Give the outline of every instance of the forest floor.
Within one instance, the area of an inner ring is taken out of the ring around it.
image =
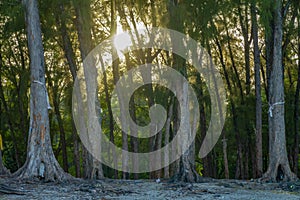
[[[44,200],[58,200],[62,199],[79,200],[102,200],[119,199],[123,200],[137,199],[144,200],[148,199],[152,200],[159,199],[203,199],[207,200],[224,199],[233,200],[241,199],[246,200],[251,199],[255,200],[259,199],[270,200],[289,200],[300,199],[300,183],[259,183],[254,181],[224,180],[209,179],[202,183],[191,184],[189,183],[172,183],[162,180],[159,184],[154,180],[118,180],[106,179],[108,180],[91,181],[79,180],[66,183],[47,183],[30,181],[24,182],[20,182],[13,180],[3,180],[1,181],[5,186],[1,188],[4,193],[7,186],[15,192],[11,192],[20,194],[0,194],[0,200],[4,199],[9,200],[13,199],[20,200],[29,200],[33,199]]]

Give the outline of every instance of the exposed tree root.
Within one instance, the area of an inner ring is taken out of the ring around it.
[[[298,179],[296,175],[291,171],[289,166],[287,165],[289,164],[280,164],[278,163],[274,165],[270,165],[266,173],[259,179],[258,179],[259,181],[264,183],[269,182],[286,182],[297,181]]]

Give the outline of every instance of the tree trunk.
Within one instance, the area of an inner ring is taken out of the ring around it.
[[[179,163],[179,167],[178,171],[175,175],[174,174],[173,181],[194,182],[198,182],[200,181],[200,177],[198,173],[196,171],[194,162],[195,150],[194,141],[189,148],[180,158]],[[188,104],[188,87],[186,83],[177,83],[177,89],[178,93],[182,94],[181,96],[177,96],[179,103],[180,104],[184,106],[185,107],[181,107],[177,106],[177,113],[181,113],[179,114],[183,116],[180,118],[184,121],[180,121],[181,125],[179,126],[184,126],[185,134],[189,135],[181,140],[182,144],[183,145],[184,145],[188,142],[187,140],[191,137],[192,131],[195,131],[193,127],[194,126],[190,124],[190,114]],[[182,65],[178,65],[181,66],[182,68]]]
[[[284,108],[284,77],[282,65],[282,47],[283,21],[281,12],[282,8],[281,0],[276,0],[274,4],[273,18],[274,20],[274,26],[273,57],[272,69],[270,71],[269,99],[270,108],[269,109],[269,122],[271,122],[269,125],[269,163],[267,171],[262,178],[263,181],[293,181],[297,179],[296,175],[291,172],[287,156],[286,144],[285,131]]]
[[[89,0],[85,1],[75,1],[74,3],[76,14],[76,24],[79,42],[80,46],[80,51],[82,60],[83,62],[89,53],[93,48],[92,38],[91,31],[91,24],[92,19],[90,13],[90,1]],[[100,179],[104,177],[103,173],[102,164],[88,152],[86,148],[82,148],[85,154],[85,159],[89,159],[85,161],[85,178],[92,179],[96,178]],[[94,114],[93,109],[93,105],[99,100],[92,93],[87,95],[89,120],[88,127],[88,135],[96,133],[89,133],[89,131],[95,132],[94,128],[93,123],[100,123],[94,120],[93,115]],[[96,84],[96,79],[95,75],[92,71],[97,70],[91,66],[84,66],[83,70],[87,79],[87,75],[90,74],[92,75],[90,80],[86,80],[87,88],[92,88],[95,86],[97,89],[97,85],[88,86],[88,84]],[[98,149],[101,150],[101,148]],[[100,144],[95,144],[98,145]]]
[[[187,83],[181,83],[180,81],[176,83],[177,98],[179,103],[176,107],[176,111],[177,115],[175,120],[180,124],[187,135],[181,142],[183,146],[187,143],[191,136],[193,131],[195,131],[193,125],[190,121],[190,114],[188,102],[188,87]],[[173,181],[194,182],[199,182],[200,178],[199,174],[195,171],[194,156],[195,148],[194,141],[187,151],[180,157],[179,162],[179,167],[173,178],[172,177]],[[170,21],[169,24],[169,28],[179,31],[183,31],[184,27],[182,16],[179,14],[182,8],[179,2],[174,0],[169,0],[169,17]],[[178,70],[185,77],[187,73],[185,60],[184,60],[179,56],[173,53],[173,61],[174,69]],[[171,43],[175,50],[179,46],[184,47],[183,41],[174,41],[174,37],[173,39],[171,35]],[[184,107],[180,107],[181,104]],[[184,121],[180,121],[180,117],[182,120]]]
[[[58,91],[55,89],[53,91],[53,100],[54,110],[58,123],[60,134],[60,143],[62,152],[63,164],[63,168],[65,172],[68,172],[68,162],[67,149],[65,129],[64,130],[63,122],[60,111],[58,99],[59,98],[57,94],[58,94]],[[54,88],[58,87],[56,86],[54,86]]]
[[[248,20],[249,22],[248,15],[248,8],[250,8],[246,5],[245,9],[245,13],[242,14],[242,10],[241,6],[238,6],[238,11],[240,23],[241,26],[244,43],[244,54],[245,62],[246,80],[246,95],[249,95],[250,93],[251,80],[250,77],[250,45],[251,39],[250,42],[248,37],[249,35],[249,29]]]
[[[74,83],[77,75],[77,70],[75,58],[75,55],[70,38],[67,30],[65,18],[57,14],[57,22],[60,26],[60,30],[62,39],[62,42],[63,46],[62,46],[66,60],[67,60],[72,77]],[[79,149],[80,145],[78,136],[77,132],[72,115],[72,132],[73,146],[74,146],[73,150],[73,154],[74,158],[73,161],[75,168],[75,176],[77,177],[81,177],[80,162],[80,156]],[[63,4],[60,4],[58,9],[60,13],[64,13],[65,11]]]
[[[110,99],[108,83],[107,74],[104,68],[104,63],[102,58],[100,56],[100,60],[103,74],[104,88],[105,96],[105,100],[107,104],[109,116],[109,122],[110,138],[110,142],[114,143],[114,122],[112,110]],[[117,179],[118,177],[118,170],[116,170],[117,166],[117,158],[114,156],[113,156],[114,170],[113,168],[114,174],[114,178]],[[111,150],[113,155],[116,155],[115,147],[114,146]],[[109,151],[109,157],[110,155],[110,148]]]
[[[30,59],[31,78],[30,97],[30,126],[27,151],[27,158],[24,166],[15,173],[16,177],[24,179],[29,178],[41,178],[47,181],[52,181],[56,180],[60,181],[71,177],[67,175],[59,165],[55,157],[51,146],[48,110],[48,104],[49,106],[45,81],[45,66],[40,23],[37,0],[24,0],[23,2],[25,7],[26,13],[27,36]]]
[[[173,117],[174,99],[172,96],[170,103],[169,104],[168,115],[166,123],[166,129],[165,133],[164,142],[165,145],[169,143],[170,139],[170,135],[171,123]],[[164,178],[168,179],[169,177],[170,179],[170,168],[168,164],[164,169]],[[169,163],[169,149],[165,149],[164,154],[164,163]]]
[[[255,177],[253,178],[258,178],[262,176],[263,170],[263,161],[262,154],[263,156],[262,147],[262,110],[261,89],[260,68],[260,52],[258,44],[258,31],[256,13],[256,7],[255,2],[252,2],[251,5],[252,30],[253,38],[254,52],[255,78],[255,82],[256,104],[256,118],[255,139],[255,148],[256,146],[255,151],[256,157],[255,162],[255,166],[253,166],[255,169]]]
[[[130,143],[132,148],[132,152],[137,153],[138,153],[138,138],[133,136],[133,135],[137,136],[138,135],[138,131],[135,126],[130,126],[130,134],[131,132],[130,139]],[[129,113],[130,111],[130,116],[135,124],[136,122],[136,114],[135,101],[135,97],[133,96],[132,95],[131,100],[129,106],[130,106]],[[136,172],[139,170],[139,162],[138,157],[133,155],[132,159],[131,157],[133,164],[133,170]],[[128,71],[130,70],[133,64],[131,63],[129,54],[125,54],[125,57],[126,67]],[[133,85],[134,81],[133,77],[131,73],[129,73],[128,76],[128,81],[129,85]],[[138,173],[133,173],[133,177],[135,180],[138,179],[139,174]]]
[[[228,90],[229,90],[229,94],[233,95],[232,87],[231,86],[231,82],[230,82],[228,73],[226,69],[225,61],[224,60],[222,48],[220,43],[218,39],[216,37],[216,42],[218,49],[219,53],[219,57],[224,74]],[[229,170],[227,154],[227,141],[226,139],[224,129],[223,131],[223,148],[224,164],[224,168],[225,178],[228,179],[229,179]],[[230,101],[232,112],[235,110],[234,107],[232,98],[230,98]],[[233,117],[233,121],[235,125],[235,117],[234,113],[232,113]],[[239,149],[239,144],[238,147]]]

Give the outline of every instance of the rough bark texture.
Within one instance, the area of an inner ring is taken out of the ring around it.
[[[194,141],[189,148],[181,157],[179,161],[179,168],[177,173],[172,178],[173,181],[194,182],[200,182],[200,177],[198,173],[196,172],[195,167],[194,159],[195,154],[195,150]],[[183,107],[177,107],[178,111],[176,112],[180,113],[182,121],[180,121],[180,126],[183,126],[187,137],[183,137],[181,141],[180,141],[183,146],[185,146],[188,141],[192,136],[192,131],[195,131],[192,124],[190,122],[190,114],[188,104],[188,86],[184,83],[178,83],[177,86],[177,92],[183,95],[177,96],[178,100]]]
[[[92,38],[91,31],[91,20],[92,22],[90,11],[89,13],[90,7],[90,0],[82,1],[74,0],[75,9],[76,13],[76,25],[80,47],[80,51],[82,60],[84,60],[93,48]],[[90,66],[84,66],[83,70],[86,77],[91,79],[87,80],[86,78],[86,84],[91,84],[87,89],[88,96],[87,96],[89,120],[88,127],[88,136],[90,133],[95,131],[93,123],[98,123],[93,117],[94,111],[93,106],[97,101],[94,91],[89,91],[88,88],[97,88],[96,77],[96,69]],[[83,148],[84,153],[86,161],[85,160],[84,170],[85,178],[90,179],[100,179],[104,177],[103,173],[102,164],[89,153],[86,148]],[[92,76],[88,76],[89,73]]]
[[[286,144],[285,131],[284,108],[284,88],[283,77],[284,77],[282,65],[282,37],[283,31],[282,27],[283,21],[281,12],[282,8],[281,0],[276,0],[274,6],[273,18],[274,20],[274,26],[273,57],[272,67],[270,71],[269,94],[269,102],[270,106],[269,119],[270,124],[269,125],[269,163],[267,171],[262,178],[263,181],[292,181],[297,179],[296,175],[291,172],[287,156]]]
[[[31,81],[30,94],[30,126],[27,150],[27,158],[23,167],[18,170],[15,174],[16,177],[24,179],[29,178],[41,178],[50,181],[58,180],[59,181],[70,178],[59,165],[53,153],[51,145],[48,112],[48,108],[47,95],[45,83],[45,69],[42,40],[38,10],[37,0],[23,0],[26,12],[27,35],[30,60]]]

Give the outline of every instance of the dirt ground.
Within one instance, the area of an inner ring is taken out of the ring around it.
[[[81,180],[64,183],[49,183],[28,181],[26,182],[20,182],[13,180],[2,181],[0,200],[28,200],[32,199],[45,200],[58,200],[62,199],[79,200],[102,200],[119,199],[123,200],[137,199],[144,200],[148,199],[152,200],[159,199],[203,199],[207,200],[224,199],[233,200],[237,199],[254,200],[260,199],[269,200],[291,200],[300,199],[300,182],[290,183],[286,184],[280,183],[260,183],[253,181],[223,180],[214,180],[210,179],[202,183],[191,184],[189,183],[172,183],[162,180],[158,183],[154,180],[129,180],[114,180],[108,179],[99,181],[87,181]],[[12,191],[6,192],[6,188],[12,189]]]

